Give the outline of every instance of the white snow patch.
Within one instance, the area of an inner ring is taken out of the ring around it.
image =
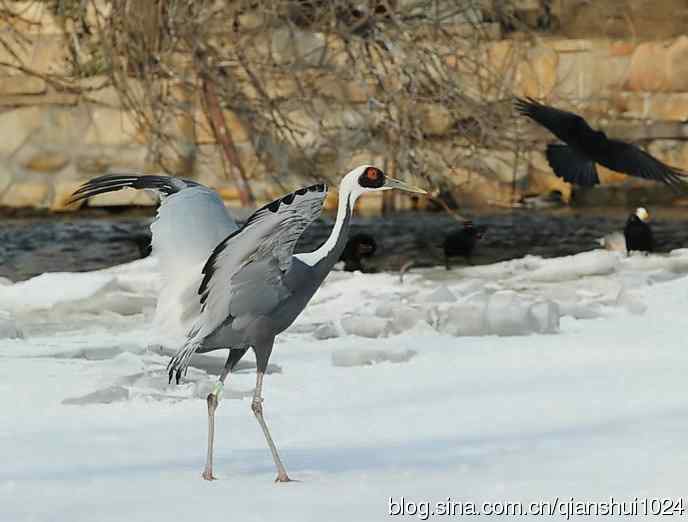
[[[583,500],[682,495],[686,460],[688,351],[683,341],[688,297],[688,249],[669,254],[627,257],[602,251],[549,260],[531,256],[489,266],[411,271],[402,285],[395,274],[332,274],[294,325],[276,341],[264,387],[266,417],[290,474],[302,483],[275,486],[272,460],[248,404],[256,378],[253,357],[248,354],[231,376],[217,414],[216,471],[221,480],[209,485],[198,478],[205,456],[207,394],[226,360],[224,350],[196,356],[183,385],[168,384],[166,366],[175,344],[151,345],[151,339],[170,333],[151,331],[152,306],[159,284],[155,262],[139,262],[94,273],[44,275],[22,283],[0,285],[0,449],[0,519],[16,521],[145,521],[167,519],[193,520],[231,511],[232,518],[251,520],[380,520],[386,518],[389,498],[434,502],[450,497],[473,501],[525,501],[575,497]],[[17,321],[26,337],[9,339],[1,333],[3,321]],[[435,293],[454,299],[426,300]]]

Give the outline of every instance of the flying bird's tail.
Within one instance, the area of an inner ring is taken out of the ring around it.
[[[546,157],[556,176],[561,177],[564,181],[578,185],[588,187],[599,184],[599,179],[595,164],[587,158],[581,156],[572,148],[566,145],[558,144],[549,144],[546,150]]]

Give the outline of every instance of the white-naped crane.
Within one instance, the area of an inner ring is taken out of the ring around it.
[[[221,349],[229,350],[228,357],[217,383],[207,398],[208,418],[208,445],[206,465],[202,475],[205,480],[213,480],[214,413],[219,404],[224,383],[233,368],[250,348],[254,351],[257,364],[256,387],[250,405],[262,429],[277,469],[277,482],[290,481],[264,419],[262,391],[263,379],[276,336],[290,326],[302,311],[340,257],[346,245],[351,217],[358,197],[369,192],[397,189],[421,193],[425,192],[388,177],[378,168],[365,164],[350,171],[340,182],[337,214],[333,230],[324,244],[313,252],[294,254],[295,244],[303,232],[320,214],[327,192],[326,184],[315,184],[292,192],[258,209],[239,229],[215,192],[194,182],[163,176],[109,175],[90,180],[74,193],[74,201],[125,188],[157,190],[164,198],[152,227],[153,254],[160,256],[163,276],[168,283],[178,278],[185,284],[166,289],[178,319],[192,318],[190,329],[183,345],[168,365],[169,377],[178,383],[188,368],[192,355]],[[158,306],[158,315],[166,312]]]

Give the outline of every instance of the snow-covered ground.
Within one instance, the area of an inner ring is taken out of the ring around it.
[[[79,274],[47,274],[22,283],[0,282],[0,521],[118,521],[207,520],[352,521],[388,519],[389,500],[498,502],[619,499],[682,496],[688,460],[688,352],[685,341],[688,307],[688,249],[662,255],[626,257],[603,250],[557,259],[528,258],[447,272],[441,269],[410,272],[401,283],[398,275],[333,273],[294,326],[278,339],[265,384],[265,414],[294,483],[275,485],[273,463],[248,401],[254,384],[254,362],[248,355],[230,379],[217,414],[216,473],[221,479],[210,484],[200,479],[206,444],[206,395],[224,361],[225,352],[197,357],[184,385],[167,385],[165,366],[172,348],[161,348],[159,334],[150,329],[158,283],[155,261],[150,259],[104,271]]]

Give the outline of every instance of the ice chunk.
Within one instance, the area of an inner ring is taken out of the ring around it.
[[[560,316],[569,316],[578,319],[591,319],[603,316],[603,314],[598,304],[587,301],[578,302],[566,301],[559,301],[558,306]]]
[[[645,313],[647,306],[637,294],[623,290],[622,289],[618,296],[616,305],[624,307],[629,313],[636,315],[641,315]]]
[[[419,321],[423,320],[425,315],[422,310],[408,305],[401,304],[394,306],[391,310],[391,317],[389,320],[388,325],[391,332],[396,334],[404,332],[414,327]]]
[[[153,309],[155,306],[155,298],[121,291],[113,285],[110,285],[100,290],[93,295],[86,298],[70,302],[58,303],[53,307],[63,313],[85,312],[100,313],[104,311],[108,311],[123,315],[132,315],[141,313],[146,309]]]
[[[620,262],[620,253],[600,250],[596,250],[559,258],[546,260],[540,267],[526,274],[526,278],[533,281],[550,282],[566,281],[586,276],[599,275],[606,275],[614,272]]]
[[[24,338],[24,335],[22,331],[17,325],[15,320],[9,313],[0,311],[0,339],[13,339]]]
[[[534,332],[541,333],[556,333],[559,329],[560,312],[557,304],[551,301],[542,300],[531,305],[528,312],[531,319],[531,325]]]
[[[92,361],[99,361],[112,359],[126,352],[139,355],[145,353],[145,348],[139,345],[127,344],[128,345],[91,346],[65,351],[51,353],[48,357],[60,359],[82,359]]]
[[[19,282],[8,286],[0,286],[0,308],[12,310],[33,310],[50,308],[59,303],[82,300],[93,297],[99,293],[116,286],[115,276],[105,273],[89,272],[91,273],[45,273],[28,280]]]
[[[488,299],[488,295],[484,293],[477,293],[468,297],[461,302],[437,310],[436,315],[435,328],[442,333],[457,336],[477,336],[489,334],[488,326],[486,320],[486,312]]]
[[[460,284],[451,286],[451,290],[455,295],[462,296],[468,296],[485,289],[486,281],[479,279],[471,279],[460,282]]]
[[[323,340],[340,337],[341,334],[340,330],[333,321],[329,321],[318,326],[313,333],[314,337],[319,340]]]
[[[508,290],[496,292],[490,296],[487,303],[486,318],[489,333],[506,336],[513,335],[522,335],[532,332],[532,327],[529,315],[530,302],[526,301],[515,292]]]
[[[454,302],[458,301],[456,297],[445,285],[440,286],[431,293],[425,296],[423,300],[424,302],[433,303]]]
[[[390,301],[384,301],[377,306],[374,313],[377,317],[384,318],[389,318],[393,317],[395,307],[399,305]]]
[[[114,385],[90,393],[79,397],[69,398],[64,399],[61,403],[68,405],[104,404],[106,404],[128,400],[129,396],[129,392],[127,388],[118,385]]]
[[[598,240],[599,244],[605,249],[611,251],[623,252],[624,254],[626,251],[626,245],[625,238],[623,233],[617,231],[606,235]]]
[[[340,322],[343,329],[347,334],[361,336],[361,337],[378,338],[386,335],[388,328],[388,321],[384,319],[373,316],[354,315],[342,318]]]
[[[411,350],[399,351],[395,350],[355,349],[341,349],[332,353],[332,365],[341,367],[367,366],[383,362],[391,362],[395,363],[406,362],[416,355],[417,351]]]

